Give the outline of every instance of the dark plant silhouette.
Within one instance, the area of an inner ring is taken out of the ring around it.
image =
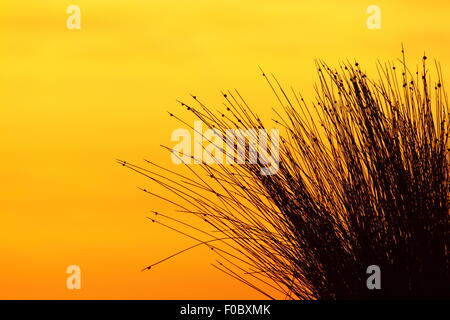
[[[378,81],[368,77],[358,64],[345,63],[335,70],[320,61],[316,62],[319,80],[316,90],[317,102],[309,106],[295,91],[286,92],[276,79],[263,74],[277,100],[275,125],[281,129],[280,162],[277,175],[260,175],[261,163],[182,165],[184,169],[175,172],[147,160],[147,168],[119,161],[123,165],[146,176],[169,191],[174,197],[143,189],[147,193],[165,200],[174,205],[178,212],[177,216],[156,212],[150,219],[154,222],[178,232],[195,241],[194,245],[151,265],[147,269],[190,249],[204,245],[209,247],[217,256],[215,267],[272,298],[313,299],[423,298],[448,298],[450,285],[449,274],[449,155],[448,151],[449,111],[440,66],[436,64],[436,80],[432,83],[425,56],[416,73],[407,69],[404,56],[398,63],[379,64]],[[264,124],[236,90],[224,94],[225,104],[223,111],[213,111],[193,95],[194,105],[180,103],[209,127],[224,131],[228,128],[265,128]],[[377,264],[381,270],[382,290],[369,290],[366,285],[366,267]],[[184,219],[190,214],[199,219],[197,224]],[[170,113],[188,127],[188,122]],[[244,138],[237,143],[252,143]]]

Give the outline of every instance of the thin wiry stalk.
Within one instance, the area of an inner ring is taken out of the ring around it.
[[[174,197],[165,196],[143,189],[147,193],[170,203],[177,209],[177,218],[156,212],[152,220],[193,240],[197,243],[151,265],[147,269],[179,254],[201,245],[209,247],[218,257],[214,267],[271,298],[309,299],[384,298],[410,298],[449,297],[449,155],[448,150],[449,117],[448,100],[444,88],[440,66],[436,64],[437,80],[431,80],[424,57],[420,68],[414,74],[408,70],[404,57],[396,64],[378,64],[379,80],[369,79],[358,64],[344,63],[335,71],[321,61],[316,62],[319,80],[316,86],[317,101],[309,106],[296,91],[286,92],[276,79],[263,73],[279,104],[274,121],[283,131],[280,146],[280,164],[277,174],[264,176],[259,173],[264,164],[206,164],[199,159],[200,165],[182,165],[187,170],[173,171],[147,160],[147,168],[118,160],[123,165],[147,177],[169,191]],[[228,128],[259,129],[267,127],[236,90],[223,94],[225,101],[223,110],[212,110],[193,95],[194,105],[179,103],[209,127],[225,132]],[[379,265],[382,277],[382,290],[368,290],[366,268],[370,265]],[[185,222],[186,214],[199,218],[199,225]],[[257,143],[257,136],[250,136],[248,140],[238,140],[237,144]],[[170,113],[185,125],[192,128],[188,122]]]

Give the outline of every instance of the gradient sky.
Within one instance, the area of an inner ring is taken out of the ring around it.
[[[184,99],[192,92],[211,104],[220,103],[220,90],[238,88],[257,111],[268,116],[276,103],[260,75],[258,66],[276,74],[283,84],[299,89],[307,97],[313,97],[314,59],[321,58],[332,64],[356,58],[371,73],[377,60],[394,60],[399,57],[402,42],[410,60],[419,62],[423,52],[441,62],[445,75],[450,65],[450,3],[446,1],[394,1],[194,0],[132,0],[14,1],[0,2],[0,215],[0,298],[50,299],[159,299],[264,298],[260,294],[210,267],[215,257],[205,248],[195,249],[147,272],[140,272],[141,268],[191,244],[187,239],[150,222],[145,218],[151,209],[173,210],[166,203],[154,200],[135,187],[149,185],[145,179],[115,164],[116,158],[139,163],[144,157],[169,166],[170,157],[158,145],[170,144],[170,134],[179,124],[167,116],[166,110],[178,110],[176,99]],[[82,290],[66,290],[66,267],[72,264],[80,265],[82,274]],[[71,3],[81,7],[81,30],[68,30],[66,9]],[[366,8],[373,3],[381,8],[381,30],[368,30]]]

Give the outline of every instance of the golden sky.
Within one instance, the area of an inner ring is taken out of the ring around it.
[[[181,125],[168,117],[166,111],[179,110],[176,101],[194,93],[211,104],[221,103],[220,90],[238,88],[257,111],[269,116],[276,103],[260,75],[258,66],[276,74],[283,84],[297,88],[308,97],[313,97],[314,59],[321,58],[332,64],[357,58],[370,72],[378,60],[394,60],[399,57],[402,42],[411,61],[419,61],[425,50],[429,57],[441,61],[445,75],[450,65],[450,2],[442,0],[362,1],[246,0],[124,0],[22,1],[0,1],[0,215],[0,298],[50,299],[157,299],[264,298],[260,294],[219,272],[210,265],[215,259],[206,248],[198,248],[144,273],[139,269],[193,243],[180,236],[151,223],[145,218],[152,209],[172,210],[170,206],[147,196],[136,188],[149,184],[145,179],[115,164],[117,158],[139,163],[145,157],[166,165],[171,159],[158,145],[170,144],[170,133]],[[66,266],[78,264],[82,271],[81,290],[67,290],[66,285]],[[81,8],[81,30],[68,30],[66,9],[72,3]],[[366,8],[373,4],[381,8],[381,30],[368,30]]]

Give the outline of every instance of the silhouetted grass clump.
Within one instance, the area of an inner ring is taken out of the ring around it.
[[[449,298],[449,155],[448,151],[449,111],[440,68],[436,63],[436,80],[431,80],[425,56],[416,73],[407,69],[404,56],[398,63],[379,64],[377,80],[367,77],[359,65],[347,63],[334,70],[321,61],[317,62],[318,82],[316,87],[317,101],[309,106],[297,92],[284,90],[276,79],[263,74],[273,91],[278,102],[275,125],[281,128],[280,163],[277,175],[260,175],[261,164],[226,165],[218,164],[185,165],[185,170],[173,171],[148,161],[149,168],[118,162],[146,176],[171,192],[175,197],[167,198],[144,189],[148,193],[168,201],[178,209],[177,217],[157,212],[149,219],[197,241],[194,245],[151,265],[147,269],[180,253],[202,245],[209,246],[217,256],[215,267],[272,298],[317,299],[394,298]],[[228,128],[266,128],[259,117],[237,91],[224,94],[225,102],[223,110],[206,107],[196,96],[193,104],[180,104],[210,127],[224,131]],[[369,290],[366,285],[366,267],[377,264],[381,270],[381,290]],[[188,214],[199,218],[199,225],[183,221]],[[188,125],[180,117],[170,114]]]

